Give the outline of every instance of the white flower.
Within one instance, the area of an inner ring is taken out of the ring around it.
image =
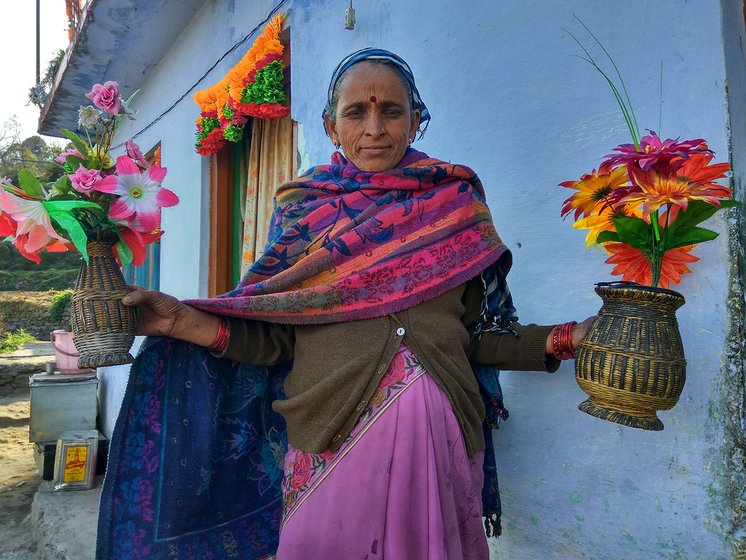
[[[101,121],[101,111],[93,106],[89,105],[87,106],[81,106],[79,110],[79,125],[87,129],[95,128]]]

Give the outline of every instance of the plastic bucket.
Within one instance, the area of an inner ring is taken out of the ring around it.
[[[50,338],[55,350],[55,359],[56,369],[61,373],[66,374],[83,373],[93,371],[90,369],[82,369],[78,368],[78,363],[79,353],[76,349],[73,340],[73,333],[63,330],[55,330],[50,333]]]

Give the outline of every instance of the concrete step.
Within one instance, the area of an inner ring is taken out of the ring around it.
[[[53,481],[42,481],[33,501],[31,513],[34,538],[38,544],[38,560],[92,560],[95,556],[95,549],[99,503],[103,476],[97,476],[93,489],[82,490],[53,491]]]

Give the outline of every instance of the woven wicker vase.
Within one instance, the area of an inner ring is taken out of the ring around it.
[[[82,262],[72,298],[73,306],[72,323],[73,341],[80,354],[78,368],[92,368],[130,363],[134,360],[129,351],[134,341],[136,323],[135,310],[122,304],[121,300],[128,291],[122,272],[113,255],[113,250],[116,239],[100,236],[98,240],[89,240],[87,244],[89,263]]]
[[[656,411],[670,409],[676,404],[685,383],[686,362],[675,313],[685,302],[682,295],[674,291],[628,283],[617,282],[596,284],[596,290],[604,302],[577,351],[575,365],[576,379],[581,389],[589,395],[588,399],[578,406],[580,410],[597,417],[628,426],[648,430],[663,430],[663,423],[656,415]]]

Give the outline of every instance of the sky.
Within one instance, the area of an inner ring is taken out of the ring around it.
[[[0,73],[3,77],[3,82],[0,88],[0,125],[4,124],[14,114],[22,126],[21,139],[36,134],[39,115],[39,110],[35,105],[28,103],[28,91],[36,83],[36,0],[0,0],[0,19],[3,23],[3,31],[0,35]],[[40,0],[41,21],[40,26],[40,72],[43,77],[47,65],[57,50],[66,48],[68,44],[67,31],[67,20],[64,0]]]

